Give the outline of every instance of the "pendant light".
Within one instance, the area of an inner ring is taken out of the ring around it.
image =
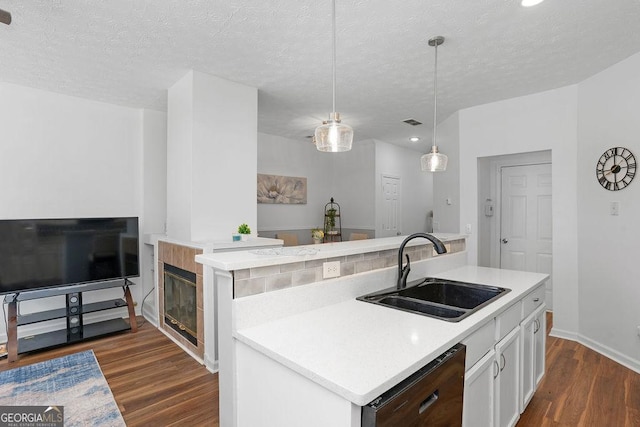
[[[333,109],[328,121],[315,129],[315,139],[317,150],[324,152],[341,152],[351,150],[353,138],[353,129],[348,125],[341,123],[340,114],[336,112],[335,102],[336,94],[336,23],[335,0],[332,0],[332,34],[333,38],[332,77],[332,93]]]
[[[421,167],[422,171],[437,172],[446,170],[448,159],[446,155],[438,152],[438,148],[436,144],[437,116],[437,50],[438,46],[444,43],[444,37],[440,36],[437,36],[432,38],[428,41],[429,45],[435,47],[434,83],[434,112],[433,135],[432,148],[430,153],[424,154],[421,158]]]

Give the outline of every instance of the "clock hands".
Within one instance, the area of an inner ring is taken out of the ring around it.
[[[609,170],[604,173],[604,175],[607,175],[611,173],[617,174],[618,173],[624,168],[627,168],[627,166],[621,166],[620,163],[618,164],[614,164]]]

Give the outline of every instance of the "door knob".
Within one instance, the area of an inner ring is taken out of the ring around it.
[[[504,238],[501,239],[501,240],[503,244],[504,244],[508,243],[508,239]]]

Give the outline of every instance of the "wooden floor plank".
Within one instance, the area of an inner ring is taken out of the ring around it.
[[[20,356],[18,361],[10,364],[6,360],[0,360],[0,371],[46,360],[89,349],[93,349],[128,427],[165,426],[219,426],[218,403],[219,399],[218,376],[209,372],[152,325],[145,322],[136,334],[124,333],[64,347]],[[518,427],[563,426],[640,426],[640,375],[578,343],[553,337],[547,337],[547,372],[537,391],[518,423]],[[549,332],[553,319],[548,314],[547,321]]]
[[[519,427],[564,426],[601,426],[640,427],[640,374],[625,367],[576,342],[548,336],[546,352],[547,371],[539,387],[517,425]],[[547,325],[553,324],[551,314],[547,312]],[[540,409],[550,405],[546,412]]]
[[[19,356],[19,360],[9,364],[6,359],[0,361],[0,371],[39,362],[89,349],[93,350],[125,421],[128,427],[167,426],[218,426],[218,375],[211,373],[149,323],[143,323],[137,333],[124,333],[63,347]]]

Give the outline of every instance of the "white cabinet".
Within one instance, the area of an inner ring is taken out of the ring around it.
[[[545,372],[545,349],[546,317],[545,313],[546,307],[543,303],[521,323],[521,364],[522,368],[521,377],[521,393],[520,412],[523,412],[533,396]]]
[[[494,425],[493,414],[493,410],[487,408],[493,408],[495,403],[494,384],[494,377],[498,371],[498,367],[495,355],[495,351],[492,349],[471,368],[465,373],[464,390],[463,427],[490,427]]]
[[[506,426],[514,426],[519,419],[520,411],[520,401],[519,397],[520,387],[520,327],[518,326],[496,344],[496,359],[499,369],[495,379],[494,389],[496,398],[494,409],[495,426]]]

